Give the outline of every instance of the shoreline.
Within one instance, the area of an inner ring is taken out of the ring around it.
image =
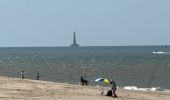
[[[39,80],[23,79],[0,76],[0,100],[81,100],[88,100],[86,99],[93,100],[114,100],[112,99],[119,100],[169,100],[170,98],[170,93],[166,92],[157,91],[153,92],[149,91],[137,91],[121,89],[119,88],[117,91],[118,98],[114,98],[106,96],[100,95],[100,92],[97,86],[86,86],[63,83],[60,83],[44,81]],[[106,95],[106,90],[105,93]]]

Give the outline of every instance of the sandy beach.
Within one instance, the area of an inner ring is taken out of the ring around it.
[[[130,90],[118,89],[117,92],[118,98],[114,98],[100,95],[100,91],[99,91],[98,87],[92,86],[87,86],[75,85],[63,83],[58,83],[42,81],[33,80],[25,79],[22,80],[22,79],[6,77],[1,76],[0,79],[0,100],[114,100],[112,99],[119,100],[170,100],[170,93],[160,92],[134,91]]]

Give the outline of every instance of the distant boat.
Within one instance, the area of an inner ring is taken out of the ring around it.
[[[164,47],[166,50],[166,52],[156,50],[151,53],[158,54],[168,54],[167,50],[168,46],[169,45],[165,45]]]
[[[151,53],[158,54],[164,54],[168,52],[158,51],[156,50]]]
[[[76,43],[76,35],[74,30],[73,39],[73,44],[70,45],[70,47],[79,47],[79,44]]]
[[[155,51],[151,53],[158,54],[163,54],[167,52],[158,51]]]

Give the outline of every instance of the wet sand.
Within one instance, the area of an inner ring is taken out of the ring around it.
[[[40,81],[34,80],[13,78],[7,77],[2,77],[1,75],[0,80],[0,100],[114,100],[112,99],[117,100],[170,100],[170,93],[160,92],[139,91],[132,91],[122,89],[118,89],[117,92],[118,98],[114,98],[106,96],[100,95],[100,91],[99,91],[98,87],[92,86],[87,86],[75,85],[63,83],[57,83],[44,81]]]

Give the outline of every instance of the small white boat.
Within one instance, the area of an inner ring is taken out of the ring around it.
[[[155,51],[151,53],[158,54],[163,54],[167,52],[158,51]]]

